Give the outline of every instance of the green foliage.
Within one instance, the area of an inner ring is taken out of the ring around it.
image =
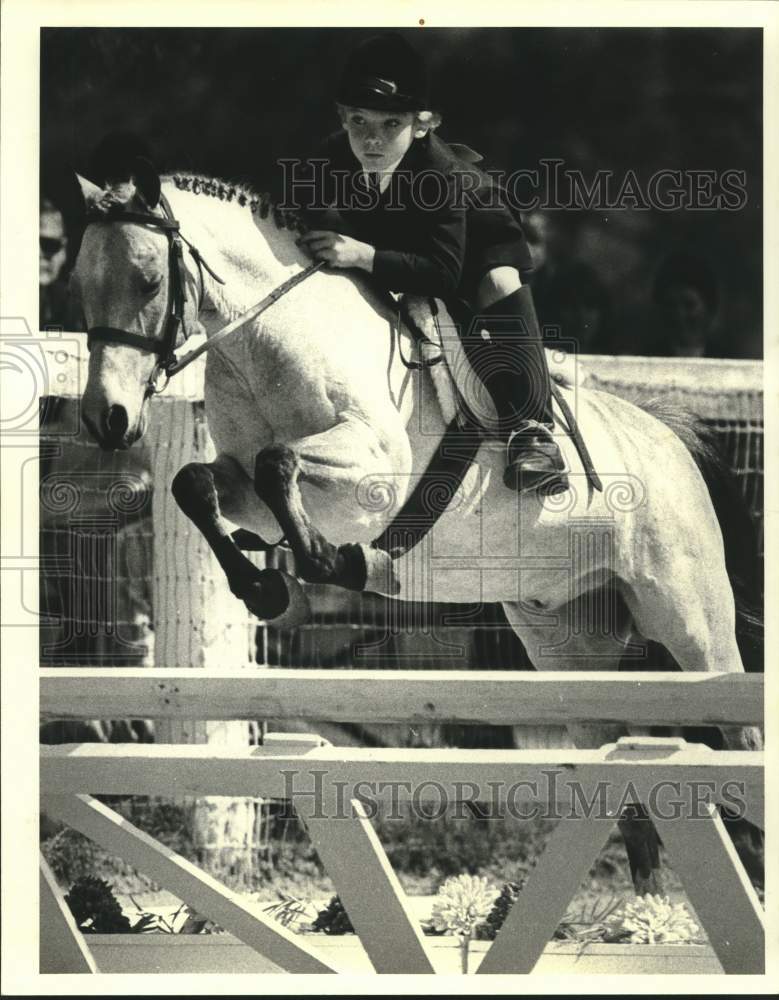
[[[511,881],[504,883],[499,894],[486,918],[484,923],[477,930],[477,938],[483,940],[494,940],[498,932],[502,926],[512,906],[517,899],[525,881],[523,878],[520,882]]]
[[[263,908],[263,912],[267,913],[286,927],[296,929],[306,917],[310,917],[310,903],[302,899],[281,892],[279,901],[273,903]]]
[[[553,935],[555,940],[571,940],[583,942],[608,940],[617,941],[621,939],[614,922],[614,917],[625,903],[622,898],[611,893],[593,893],[568,910]],[[485,940],[494,940],[525,885],[526,877],[518,881],[506,882],[485,921],[477,930],[477,938]]]
[[[90,876],[78,878],[65,898],[78,926],[83,932],[106,934],[131,932],[133,926],[125,915],[110,886],[105,880]]]
[[[53,873],[60,882],[71,884],[82,876],[86,876],[98,869],[99,856],[100,850],[92,841],[69,828],[62,828],[42,844],[42,852]]]
[[[155,889],[155,883],[121,859],[108,854],[86,837],[67,827],[54,827],[55,832],[42,841],[41,850],[57,879],[64,884],[71,884],[83,877],[96,875],[106,879],[120,892]],[[189,860],[197,860],[196,851],[190,835],[187,809],[179,805],[141,797],[110,801],[111,808],[135,825]],[[41,833],[51,833],[52,825],[48,823]]]
[[[539,849],[550,825],[543,822],[519,822],[510,818],[479,821],[469,815],[459,815],[451,811],[438,818],[429,818],[405,811],[400,819],[378,817],[375,823],[377,833],[395,870],[406,874],[426,876],[436,880],[463,873],[482,874],[503,883],[507,872],[526,867],[529,860]]]
[[[164,845],[186,857],[194,857],[195,848],[190,833],[189,811],[191,807],[156,799],[140,797],[132,797],[112,807],[136,826],[160,840]]]
[[[93,876],[82,876],[75,881],[65,899],[80,930],[85,933],[102,934],[137,934],[153,932],[171,934],[211,934],[222,930],[211,921],[183,904],[168,918],[160,914],[144,911],[134,900],[139,918],[133,923],[124,912],[111,887],[107,881]]]
[[[625,904],[622,898],[613,894],[597,894],[583,900],[579,905],[568,910],[554,933],[554,938],[560,940],[573,940],[585,943],[589,941],[619,940],[619,936],[610,936],[608,929],[613,915]]]
[[[312,931],[321,932],[328,935],[341,935],[355,932],[349,917],[338,896],[333,896],[326,907],[318,913],[311,926]]]
[[[464,874],[484,876],[497,886],[509,881],[522,882],[524,874],[542,848],[553,823],[541,821],[522,821],[508,817],[495,820],[480,820],[451,810],[442,817],[424,817],[404,807],[398,819],[385,812],[372,822],[405,891],[412,895],[428,895],[436,892],[447,877]],[[277,901],[281,892],[294,899],[327,898],[335,891],[304,829],[295,816],[271,814],[265,847],[252,850],[198,851],[189,832],[189,807],[135,796],[112,804],[113,808],[140,828],[235,890],[251,892],[265,902]],[[41,850],[61,884],[70,885],[82,876],[93,875],[107,880],[120,894],[156,891],[155,883],[119,858],[110,855],[90,841],[66,827],[42,840]],[[623,842],[615,835],[592,871],[600,892],[605,887],[614,892],[631,890]]]

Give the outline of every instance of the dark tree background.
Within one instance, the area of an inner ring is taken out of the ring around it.
[[[713,266],[722,294],[716,335],[724,356],[760,357],[762,341],[762,32],[751,29],[424,29],[405,32],[429,60],[434,82],[434,103],[445,116],[440,136],[474,146],[495,169],[534,169],[542,158],[558,157],[590,179],[603,168],[620,177],[631,168],[644,184],[656,169],[745,170],[748,202],[740,211],[560,210],[554,213],[562,236],[561,253],[594,266],[612,296],[618,342],[625,351],[645,346],[653,337],[652,281],[660,261],[673,250],[684,249],[701,255]],[[42,30],[41,87],[42,166],[45,179],[66,165],[85,170],[91,149],[105,132],[119,128],[140,132],[149,139],[161,170],[188,168],[265,188],[273,185],[278,157],[307,154],[317,139],[338,126],[331,98],[347,50],[370,31],[362,29],[84,29]]]

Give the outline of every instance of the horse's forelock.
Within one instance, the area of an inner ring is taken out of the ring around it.
[[[93,211],[105,215],[120,208],[129,209],[133,208],[144,211],[148,211],[148,207],[140,192],[132,180],[122,180],[108,183],[102,195],[90,206]]]

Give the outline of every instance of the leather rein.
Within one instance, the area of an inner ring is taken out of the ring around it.
[[[172,377],[183,370],[206,351],[261,313],[298,284],[325,266],[325,262],[314,263],[279,285],[261,300],[212,335],[195,350],[180,358],[176,354],[176,348],[181,330],[185,341],[189,336],[185,320],[186,290],[183,256],[183,243],[197,264],[200,289],[198,313],[202,306],[205,291],[203,269],[219,284],[226,284],[208,264],[194,245],[181,234],[179,222],[175,219],[166,196],[160,194],[160,202],[164,215],[126,211],[114,209],[104,213],[93,212],[87,215],[87,224],[102,223],[131,223],[153,227],[164,232],[168,242],[168,263],[170,287],[161,336],[152,338],[116,327],[99,326],[88,328],[87,343],[90,350],[95,342],[123,344],[158,356],[146,386],[145,397],[163,392]]]

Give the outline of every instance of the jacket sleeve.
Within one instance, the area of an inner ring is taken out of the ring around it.
[[[445,298],[456,293],[461,280],[466,246],[466,209],[456,204],[450,189],[445,206],[435,210],[415,212],[415,219],[418,223],[415,244],[407,251],[376,249],[374,260],[373,273],[379,282],[394,292],[407,292]]]

